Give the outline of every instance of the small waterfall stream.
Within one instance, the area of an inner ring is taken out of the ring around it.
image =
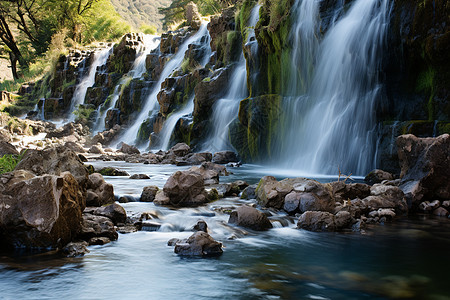
[[[149,116],[153,112],[158,109],[159,105],[157,100],[157,96],[161,88],[161,84],[177,69],[180,67],[189,45],[200,41],[204,36],[208,34],[207,23],[203,22],[197,33],[189,38],[179,47],[178,51],[166,64],[162,72],[158,81],[154,86],[144,103],[144,106],[136,117],[134,122],[122,135],[119,139],[121,141],[128,144],[134,144],[141,125]]]
[[[345,15],[335,22],[318,45],[315,41],[318,23],[306,20],[313,14],[317,17],[317,1],[303,0],[296,11],[298,19],[294,27],[300,44],[294,45],[294,49],[305,45],[306,49],[300,51],[301,60],[293,56],[293,63],[305,63],[303,72],[291,77],[299,82],[290,84],[297,90],[297,98],[289,97],[283,105],[286,114],[284,142],[280,154],[280,158],[284,166],[298,169],[315,174],[336,174],[339,169],[345,172],[360,175],[364,174],[374,167],[375,143],[376,145],[374,106],[380,96],[381,87],[378,81],[378,75],[387,26],[388,26],[391,6],[388,0],[361,0],[355,1]],[[310,84],[305,84],[312,77],[308,74],[313,74]],[[311,73],[311,65],[315,70]],[[315,63],[306,63],[313,60]]]
[[[180,110],[176,112],[171,113],[168,119],[164,123],[164,125],[159,135],[161,138],[160,148],[165,151],[169,149],[170,145],[170,140],[177,123],[182,117],[193,113],[194,107],[194,100],[195,96],[193,94],[190,98],[185,106]],[[209,38],[201,40],[202,46],[203,56],[202,60],[200,64],[202,68],[207,64],[210,58],[211,54],[210,39],[209,33],[207,30],[205,35]]]
[[[71,114],[69,118],[69,122],[75,120],[75,116],[73,112],[77,107],[79,105],[84,103],[86,94],[88,88],[94,85],[95,81],[95,75],[98,67],[105,64],[109,56],[112,52],[112,47],[103,49],[102,49],[94,53],[94,58],[92,63],[89,68],[88,74],[83,78],[76,88],[72,100],[70,110],[69,110]]]
[[[108,109],[114,108],[120,96],[122,91],[121,87],[128,81],[132,79],[139,78],[146,72],[146,58],[148,54],[159,46],[160,40],[157,35],[143,35],[143,42],[137,52],[138,52],[137,56],[130,71],[119,82],[114,89],[111,100],[100,105],[97,111],[99,116],[94,127],[94,134],[103,131],[105,128],[105,121]]]
[[[211,135],[207,140],[203,146],[203,150],[214,152],[224,150],[233,150],[228,137],[229,127],[233,120],[237,117],[239,108],[240,101],[244,99],[248,96],[247,77],[246,60],[243,51],[231,77],[228,89],[228,94],[223,98],[218,100],[214,105],[211,126]],[[260,5],[256,5],[252,10],[248,25],[248,35],[246,43],[250,45],[252,53],[256,54],[257,52],[258,44],[255,38],[255,32],[254,27],[259,19],[259,15]]]

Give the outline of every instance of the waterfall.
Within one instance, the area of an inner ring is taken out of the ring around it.
[[[146,71],[146,57],[155,49],[159,46],[160,39],[155,35],[148,35],[144,34],[143,37],[143,42],[140,46],[137,51],[138,53],[136,58],[131,69],[119,82],[115,87],[112,95],[110,101],[106,101],[98,107],[97,112],[98,117],[96,123],[94,127],[94,134],[105,130],[105,121],[108,109],[114,108],[120,96],[122,91],[121,87],[129,80],[137,78],[141,78]]]
[[[247,77],[246,61],[243,53],[242,52],[240,58],[233,72],[228,88],[228,93],[224,98],[217,100],[213,107],[211,135],[207,140],[203,146],[204,151],[209,151],[214,152],[224,150],[234,150],[228,138],[229,126],[237,116],[239,108],[240,101],[244,99],[248,96]],[[250,45],[253,56],[257,53],[258,44],[255,38],[255,32],[254,27],[259,19],[259,15],[260,5],[256,5],[252,10],[248,26],[248,37],[245,43]]]
[[[313,58],[315,67],[310,85],[306,84],[310,75],[310,65],[306,65],[307,70],[300,73],[301,76],[292,76],[300,85],[298,97],[285,99],[284,108],[286,116],[284,127],[287,132],[283,138],[282,149],[279,154],[281,160],[286,165],[307,172],[318,174],[337,174],[339,169],[344,172],[363,176],[375,166],[374,161],[376,136],[375,115],[375,105],[380,96],[381,88],[378,78],[382,53],[391,7],[388,0],[358,0],[353,2],[351,8],[331,26],[318,46],[311,47],[312,40],[308,40],[312,29],[302,17],[312,18],[307,14],[315,12],[313,19],[317,18],[316,0],[303,0],[299,8],[296,12],[299,19],[294,29],[299,28],[299,23],[304,21],[304,26],[296,35],[307,41],[293,47],[309,47],[300,59],[293,59],[293,63],[304,62]],[[316,55],[310,55],[311,50],[317,51]],[[307,87],[303,94],[302,87]]]
[[[74,120],[76,116],[72,113],[77,107],[79,105],[84,103],[86,94],[88,88],[94,85],[95,81],[95,75],[98,67],[104,65],[112,51],[112,47],[110,48],[105,48],[95,52],[93,60],[89,68],[88,74],[83,78],[76,88],[71,102],[69,122]]]
[[[176,54],[166,63],[158,81],[154,86],[150,94],[145,101],[144,106],[135,118],[134,122],[122,135],[119,140],[132,145],[135,141],[141,125],[149,116],[153,112],[158,109],[159,105],[158,106],[157,96],[161,88],[161,84],[177,69],[180,68],[182,62],[189,45],[199,41],[208,33],[207,28],[207,23],[203,22],[197,33],[186,40],[179,48]]]
[[[189,100],[185,106],[179,111],[171,113],[168,119],[164,123],[163,127],[159,135],[161,138],[160,148],[163,150],[168,150],[170,145],[170,140],[177,123],[182,117],[193,113],[194,107],[194,94]],[[200,63],[201,67],[205,67],[209,60],[211,55],[210,38],[209,33],[207,30],[205,35],[209,38],[201,40],[202,44],[202,49],[204,52],[202,60]]]

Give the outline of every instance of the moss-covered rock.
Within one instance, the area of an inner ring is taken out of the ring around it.
[[[230,132],[230,138],[231,142],[241,157],[245,161],[258,161],[265,160],[271,157],[271,152],[276,142],[276,138],[279,133],[279,121],[282,114],[281,110],[282,98],[280,95],[273,94],[271,95],[264,95],[252,98],[248,98],[241,101],[239,111],[239,118],[231,125]]]

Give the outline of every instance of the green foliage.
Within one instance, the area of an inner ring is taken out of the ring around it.
[[[94,120],[96,110],[91,106],[79,105],[75,111],[73,111],[73,113],[76,117],[75,121],[79,123],[85,124],[89,124],[90,123]]]
[[[149,34],[154,35],[157,33],[157,30],[155,26],[153,26],[144,24],[142,25],[141,26],[139,30],[145,34]]]
[[[22,158],[25,153],[24,151],[23,153],[18,156],[9,154],[5,155],[2,157],[0,157],[0,175],[5,173],[13,171],[14,169]]]
[[[434,106],[433,99],[435,95],[435,77],[436,73],[434,69],[430,67],[429,69],[419,74],[416,87],[417,91],[430,94],[427,103],[428,120],[433,120],[434,116]]]
[[[154,27],[157,32],[162,30],[162,20],[163,15],[159,14],[158,9],[169,6],[172,0],[135,0],[131,1],[127,0],[110,0],[118,13],[126,20],[127,20],[134,29],[139,29],[146,34],[142,27]],[[155,34],[153,33],[147,33],[148,34]]]
[[[159,12],[163,15],[163,27],[167,29],[169,27],[184,20],[185,16],[185,8],[188,3],[192,2],[196,4],[201,15],[205,16],[217,14],[221,8],[221,1],[217,0],[173,0],[171,4],[167,7],[159,8]]]

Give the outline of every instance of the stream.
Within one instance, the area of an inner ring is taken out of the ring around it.
[[[143,231],[127,234],[120,234],[118,240],[104,246],[89,246],[90,254],[76,258],[60,258],[52,252],[40,254],[17,254],[13,257],[0,254],[0,299],[188,299],[377,299],[400,298],[429,299],[448,299],[446,287],[450,262],[446,258],[450,249],[450,219],[425,216],[398,219],[394,222],[367,228],[364,233],[318,233],[295,229],[295,217],[291,223],[277,221],[279,215],[273,211],[271,218],[274,228],[266,232],[247,231],[227,224],[228,214],[221,212],[253,201],[230,197],[213,202],[204,207],[175,209],[156,206],[152,203],[131,202],[122,204],[129,216],[138,216],[144,212],[150,212],[158,217],[153,220],[161,225],[157,231]],[[145,173],[150,176],[150,180],[131,180],[126,177],[104,177],[114,185],[116,195],[139,195],[145,185],[156,185],[162,188],[168,177],[177,170],[183,170],[189,168],[169,165],[148,165],[117,162],[89,161],[97,168],[104,166],[116,167],[131,174]],[[207,222],[211,237],[224,244],[224,254],[216,258],[179,257],[167,243],[171,238],[187,238],[192,234],[191,229],[200,218]],[[221,182],[231,182],[241,178],[251,184],[257,183],[261,176],[271,174],[280,179],[294,174],[285,174],[253,165],[243,165],[242,167],[228,168],[234,174],[220,178]],[[322,176],[319,180],[325,182],[337,178]]]

